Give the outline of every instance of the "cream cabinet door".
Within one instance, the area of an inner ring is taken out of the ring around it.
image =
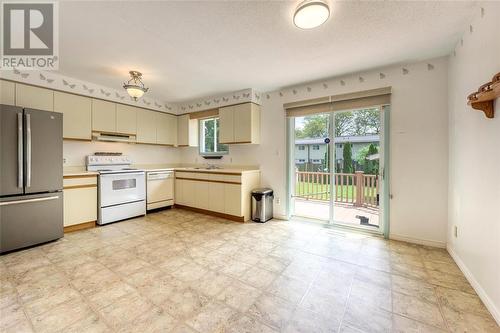
[[[156,112],[143,109],[137,109],[137,134],[136,138],[138,143],[144,143],[157,144],[157,123],[156,125],[157,119]]]
[[[170,115],[164,113],[156,112],[156,130],[157,128],[156,135],[156,143],[166,145],[173,145],[174,143],[172,137],[172,133],[173,129],[171,123]]]
[[[247,103],[243,104],[234,106],[234,134],[236,143],[247,143],[258,144],[260,140],[260,108],[258,105],[251,103]]]
[[[179,179],[175,179],[174,196],[174,200],[176,204],[185,205],[184,194],[183,186],[184,180]]]
[[[94,99],[92,99],[92,130],[101,132],[116,133],[116,103]]]
[[[168,125],[169,130],[167,138],[169,143],[170,144],[176,146],[177,146],[177,129],[178,131],[177,124],[177,117],[173,115],[167,114],[168,121],[169,127]]]
[[[195,181],[195,203],[195,207],[198,208],[208,210],[209,208],[209,182]]]
[[[196,192],[195,194],[196,188],[196,181],[188,180],[183,180],[183,192],[184,202],[186,206],[192,207],[196,207]]]
[[[15,105],[15,83],[8,81],[0,80],[0,104],[9,105]]]
[[[219,109],[219,123],[220,127],[219,132],[219,143],[234,143],[234,111],[233,107],[224,107]]]
[[[123,134],[130,134],[135,135],[137,130],[137,108],[128,105],[116,104],[116,132]]]
[[[224,213],[235,216],[242,216],[241,197],[242,193],[241,192],[241,185],[233,184],[224,184],[224,200],[225,206]]]
[[[223,183],[218,183],[213,182],[209,183],[209,210],[221,213],[225,213],[225,192],[224,188],[225,184]]]
[[[251,108],[248,103],[233,106],[234,128],[234,142],[243,143],[251,143],[252,139],[252,127],[251,129],[252,121],[252,112]]]
[[[68,226],[78,224],[89,222],[97,220],[97,187],[90,187],[88,188],[84,188],[66,189],[63,191],[64,195],[64,226]]]
[[[179,147],[181,147],[188,146],[188,134],[189,118],[189,114],[185,114],[177,117],[177,143]]]
[[[198,130],[199,129],[198,124],[198,119],[190,119],[189,113],[184,115],[177,116],[177,145],[180,147],[188,147],[186,146],[197,147],[198,145],[198,139],[199,135]]]
[[[63,113],[63,138],[68,139],[76,139],[91,140],[92,122],[92,114],[91,99],[86,97],[56,91],[54,94],[54,111]]]
[[[23,107],[36,109],[40,110],[53,111],[54,109],[54,92],[49,89],[42,88],[21,84],[16,84],[16,105]]]

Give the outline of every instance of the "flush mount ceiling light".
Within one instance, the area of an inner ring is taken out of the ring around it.
[[[148,88],[145,87],[143,82],[142,81],[142,73],[141,73],[137,71],[130,71],[129,74],[131,75],[131,79],[126,83],[124,83],[123,88],[126,89],[128,94],[136,101],[141,97],[142,97],[144,93],[148,91]]]
[[[294,24],[299,28],[304,29],[311,29],[317,27],[326,22],[330,14],[330,10],[327,2],[322,0],[305,0],[299,4],[295,11],[293,19]]]

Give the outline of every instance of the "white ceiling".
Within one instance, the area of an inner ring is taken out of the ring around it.
[[[60,2],[60,73],[80,79],[119,89],[131,69],[143,71],[145,84],[150,87],[149,96],[171,102],[176,102],[248,88],[267,91],[304,82],[397,63],[411,62],[449,54],[467,26],[477,4],[470,2],[388,2],[333,2],[333,12],[326,24],[314,30],[300,30],[293,25],[292,17],[297,1],[165,1],[147,2],[143,1],[75,2]]]

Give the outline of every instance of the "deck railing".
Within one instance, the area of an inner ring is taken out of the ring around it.
[[[365,175],[361,170],[352,174],[344,173],[336,173],[333,175],[334,183],[333,187],[335,202],[350,204],[361,207],[378,207],[378,202],[379,184],[377,175]],[[302,198],[309,200],[315,200],[326,201],[330,200],[330,190],[331,174],[323,172],[312,172],[296,171],[296,176],[295,197]]]

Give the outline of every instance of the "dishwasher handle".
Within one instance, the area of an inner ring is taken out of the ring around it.
[[[147,174],[147,180],[162,180],[166,179],[174,177],[173,176],[173,172],[152,172]]]

